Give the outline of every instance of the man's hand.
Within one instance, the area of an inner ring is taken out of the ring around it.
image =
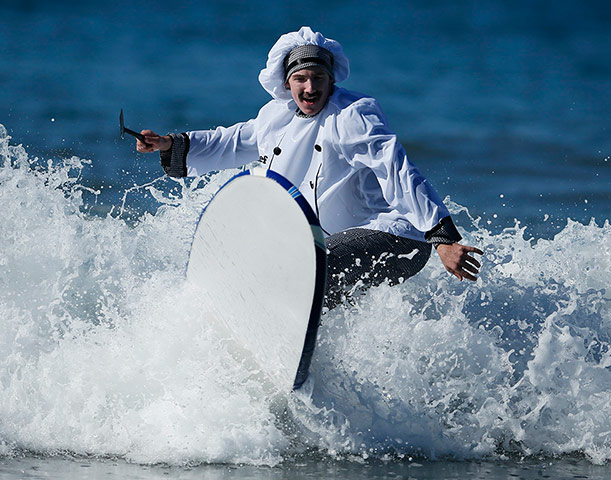
[[[478,280],[476,276],[479,272],[481,264],[472,256],[468,253],[476,253],[483,256],[483,251],[477,248],[454,243],[452,244],[441,244],[437,246],[437,251],[446,270],[454,275],[461,281],[465,278],[474,281]]]
[[[172,146],[172,138],[168,135],[164,136],[160,136],[151,130],[142,130],[140,133],[145,136],[146,143],[144,143],[139,140],[137,140],[136,148],[138,152],[145,153],[149,153],[160,150],[163,151],[169,150]]]

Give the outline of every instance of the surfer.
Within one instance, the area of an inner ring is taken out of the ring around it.
[[[328,254],[328,284],[326,305],[330,308],[336,306],[355,285],[367,287],[387,281],[392,285],[414,275],[423,268],[435,248],[445,268],[459,279],[477,280],[480,264],[473,254],[484,254],[479,248],[460,244],[461,237],[441,199],[425,178],[410,161],[374,98],[338,87],[349,76],[349,63],[340,43],[303,26],[299,31],[282,35],[269,52],[266,67],[260,72],[259,81],[274,99],[261,108],[256,118],[227,127],[160,136],[151,130],[141,130],[145,141],[137,140],[137,151],[144,153],[160,151],[162,167],[168,175],[177,177],[201,175],[209,171],[233,168],[257,161],[287,178],[297,186],[317,214],[326,235]]]

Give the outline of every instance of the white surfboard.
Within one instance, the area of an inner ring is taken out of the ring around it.
[[[232,346],[233,353],[251,370],[261,374],[280,392],[290,392],[294,385],[298,368],[301,372],[309,367],[309,358],[303,359],[308,365],[300,364],[309,326],[308,338],[315,336],[323,302],[326,274],[326,248],[321,228],[315,215],[298,190],[283,177],[268,170],[257,169],[236,175],[223,186],[203,211],[194,236],[187,268],[187,278],[209,296],[216,312],[205,321],[220,322],[217,329]]]

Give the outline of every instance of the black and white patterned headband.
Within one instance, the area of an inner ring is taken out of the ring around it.
[[[298,46],[291,50],[284,59],[285,81],[296,71],[306,68],[315,67],[320,67],[326,70],[332,79],[334,78],[333,69],[334,59],[332,54],[326,49],[317,45],[306,44]]]

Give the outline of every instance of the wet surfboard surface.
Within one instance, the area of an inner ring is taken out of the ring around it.
[[[215,315],[207,315],[204,321],[218,322],[217,329],[230,344],[232,352],[251,370],[258,373],[278,391],[288,392],[292,390],[304,347],[308,324],[318,324],[324,294],[325,264],[325,246],[322,231],[314,213],[296,187],[283,177],[269,170],[256,169],[237,174],[223,186],[204,209],[196,229],[187,266],[187,279],[209,296]]]

